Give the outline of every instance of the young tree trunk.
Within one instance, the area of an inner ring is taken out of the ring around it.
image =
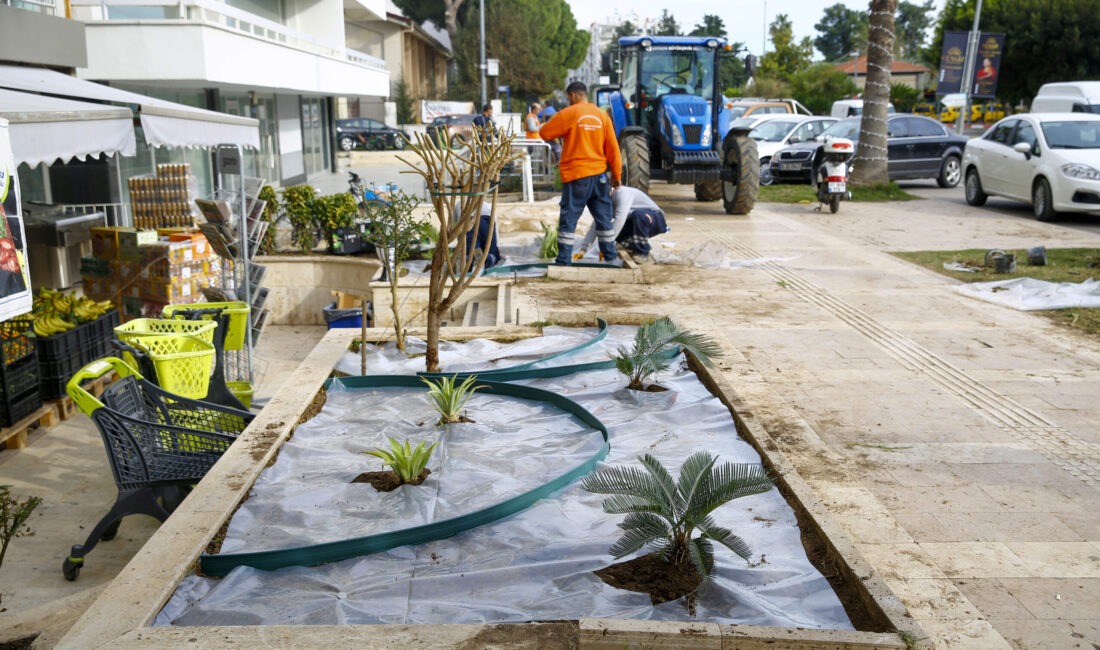
[[[897,7],[897,0],[871,0],[870,5],[866,83],[863,96],[864,102],[858,149],[850,182],[855,186],[888,183],[887,120],[895,35],[894,26],[894,17]]]

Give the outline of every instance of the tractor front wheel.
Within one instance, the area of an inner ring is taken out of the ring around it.
[[[695,196],[698,201],[716,201],[722,198],[722,182],[719,180],[696,183],[694,186],[695,192]]]
[[[723,168],[727,179],[721,181],[723,205],[727,214],[743,215],[750,213],[755,204],[759,190],[760,176],[760,165],[756,142],[745,133],[730,132],[723,141]]]
[[[627,134],[623,139],[621,145],[621,150],[623,162],[622,184],[639,190],[648,193],[650,181],[650,154],[647,142],[644,134]]]

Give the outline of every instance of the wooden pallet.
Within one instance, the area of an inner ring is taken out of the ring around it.
[[[45,402],[40,408],[10,427],[0,428],[0,443],[8,449],[21,449],[27,446],[29,431],[39,426],[48,427],[56,425],[59,421],[58,412],[54,405]]]
[[[109,385],[118,378],[117,373],[112,371],[104,375],[93,380],[90,380],[83,383],[85,390],[93,396],[98,398]],[[76,405],[72,398],[67,395],[60,399],[52,400],[46,400],[45,403],[49,404],[56,408],[61,420],[67,420],[76,415],[77,411]]]

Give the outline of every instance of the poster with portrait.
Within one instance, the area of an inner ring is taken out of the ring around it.
[[[962,92],[962,80],[967,46],[968,32],[945,32],[941,54],[940,71],[936,91],[937,95],[943,95]]]
[[[32,309],[32,300],[26,250],[25,235],[20,209],[17,167],[12,150],[8,122],[0,117],[0,322],[28,312]]]
[[[1005,34],[998,34],[982,33],[978,46],[977,56],[974,68],[975,72],[971,92],[971,97],[993,99],[996,95],[997,82],[999,77],[999,68],[1002,56]]]

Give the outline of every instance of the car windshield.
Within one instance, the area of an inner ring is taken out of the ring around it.
[[[799,123],[798,121],[778,120],[770,120],[762,123],[754,129],[750,134],[752,138],[758,141],[771,142],[780,142],[789,135]]]
[[[861,118],[848,118],[835,123],[830,126],[821,133],[816,139],[820,141],[824,141],[828,138],[833,138],[838,137],[850,139],[854,141],[858,140],[860,130]]]
[[[1043,121],[1041,127],[1048,145],[1051,149],[1100,149],[1100,120],[1082,120],[1078,121]]]

